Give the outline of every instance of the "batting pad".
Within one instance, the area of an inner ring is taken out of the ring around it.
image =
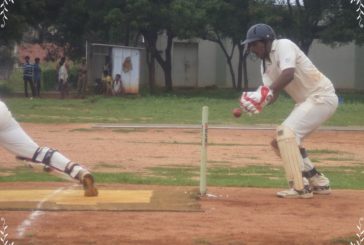
[[[142,190],[104,189],[99,189],[99,195],[96,197],[84,197],[83,189],[68,188],[58,189],[16,189],[0,190],[0,210],[36,210],[53,211],[57,210],[72,211],[177,211],[184,212],[201,211],[200,205],[197,199],[197,191],[192,192],[172,189],[168,191],[164,190]]]

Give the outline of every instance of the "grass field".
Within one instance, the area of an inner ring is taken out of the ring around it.
[[[283,188],[286,184],[286,180],[284,174],[283,168],[274,166],[264,165],[255,165],[257,166],[237,167],[228,167],[224,166],[218,167],[209,167],[207,177],[209,186],[250,187],[273,188]],[[99,183],[113,183],[153,185],[186,186],[198,186],[199,167],[193,166],[184,167],[167,166],[159,167],[149,168],[142,172],[129,173],[96,172],[95,175]],[[319,169],[332,180],[332,187],[336,189],[364,189],[364,184],[362,180],[364,173],[364,168],[362,164],[361,166],[341,167],[324,167]],[[14,169],[0,169],[3,174],[0,178],[0,182],[20,182],[35,181],[39,182],[50,181],[64,181],[63,179],[52,176],[46,173],[35,173],[24,167]]]
[[[205,90],[199,90],[179,91],[172,93],[163,93],[155,95],[142,94],[138,96],[129,96],[120,98],[97,96],[91,96],[84,100],[79,100],[37,99],[31,100],[23,98],[6,98],[4,99],[10,109],[18,121],[23,122],[52,123],[157,123],[186,124],[198,124],[201,120],[201,109],[204,105],[209,106],[209,124],[224,124],[234,125],[243,124],[247,125],[262,124],[280,124],[289,113],[295,104],[286,96],[281,96],[278,101],[264,110],[261,114],[252,116],[244,115],[244,118],[238,120],[233,117],[231,113],[232,109],[239,106],[238,100],[240,93],[234,90],[228,89],[207,89]],[[344,102],[338,108],[336,114],[324,125],[335,126],[364,126],[364,117],[362,116],[364,111],[364,94],[356,93],[346,93],[340,95]]]
[[[8,98],[4,99],[19,122],[50,123],[142,123],[199,124],[201,120],[201,108],[205,105],[209,106],[209,124],[237,125],[278,124],[288,115],[293,106],[292,100],[285,96],[281,96],[279,100],[257,116],[246,116],[242,119],[235,119],[231,114],[231,109],[238,106],[237,100],[240,93],[236,91],[223,89],[217,90],[212,89],[208,90],[179,91],[172,93],[163,93],[153,96],[145,94],[138,96],[129,96],[121,98],[107,98],[100,96],[91,96],[84,100],[74,99],[67,100],[51,99],[42,99]],[[243,168],[234,168],[222,167],[209,169],[208,184],[215,186],[275,187],[280,187],[285,185],[283,169],[269,166],[250,166]],[[98,181],[108,183],[152,184],[171,185],[197,185],[198,169],[193,167],[182,168],[167,166],[163,168],[153,168],[146,170],[147,174],[135,173],[96,173]],[[344,102],[339,107],[336,113],[326,124],[332,126],[364,126],[364,95],[351,93],[340,94]],[[364,184],[360,180],[364,175],[363,162],[351,167],[334,167],[323,169],[332,180],[336,188],[364,189]],[[61,181],[46,175],[32,175],[22,169],[10,170],[9,176],[0,176],[0,181]],[[319,152],[312,152],[316,155],[321,153]],[[331,152],[321,152],[323,155]],[[2,172],[7,172],[6,168]]]
[[[14,211],[0,210],[0,216],[5,218],[9,227],[9,240],[15,239],[16,244],[97,244],[114,244],[251,244],[348,244],[355,239],[355,226],[362,215],[364,167],[362,142],[363,132],[355,131],[320,131],[308,139],[308,153],[320,171],[330,178],[333,195],[315,197],[309,200],[283,200],[275,197],[276,191],[287,187],[281,162],[269,149],[269,141],[274,132],[270,130],[218,130],[210,129],[209,136],[207,183],[209,196],[198,200],[204,212],[64,212],[36,212],[37,216],[33,221],[34,211]],[[176,190],[197,190],[199,183],[199,156],[200,139],[199,130],[151,129],[103,129],[90,127],[93,123],[201,124],[201,106],[209,106],[209,125],[275,125],[282,122],[294,105],[290,99],[283,95],[274,105],[267,108],[259,115],[237,119],[231,115],[231,110],[238,105],[239,91],[208,89],[203,90],[178,91],[153,95],[144,94],[119,98],[107,98],[100,96],[91,96],[86,99],[30,99],[11,97],[3,98],[16,119],[42,144],[49,144],[91,168],[100,191],[111,188],[142,189],[172,192]],[[21,188],[35,188],[55,186],[78,186],[47,173],[31,172],[28,168],[8,163],[14,158],[4,153],[0,173],[0,182],[2,189]],[[325,125],[330,126],[364,126],[364,94],[339,94],[343,100],[336,113]],[[31,220],[31,224],[19,235],[18,228]],[[100,227],[108,228],[101,231]]]

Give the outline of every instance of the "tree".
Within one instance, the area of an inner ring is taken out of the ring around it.
[[[204,0],[203,4],[206,14],[205,18],[206,22],[206,27],[205,32],[202,36],[202,38],[209,40],[218,44],[222,50],[226,58],[230,73],[232,82],[232,87],[237,88],[241,87],[241,82],[237,84],[236,79],[233,62],[232,61],[235,49],[240,46],[240,42],[245,32],[248,20],[249,1],[241,1],[233,0],[235,1],[213,0]],[[239,76],[241,75],[241,70],[239,70]],[[239,58],[239,62],[243,59]],[[238,81],[241,81],[240,76]],[[238,67],[241,67],[240,63]],[[230,45],[226,44],[230,43]]]
[[[128,12],[129,16],[133,16],[131,22],[134,28],[138,29],[143,36],[145,40],[148,58],[149,73],[154,74],[154,68],[153,66],[154,58],[162,68],[164,72],[165,86],[166,90],[170,92],[173,88],[172,73],[172,53],[173,41],[176,37],[185,38],[193,37],[199,25],[200,15],[200,8],[198,8],[198,0],[192,0],[188,1],[180,0],[160,0],[156,1],[140,0],[129,0],[127,4]],[[166,41],[162,50],[160,50],[157,44],[158,39],[161,34],[165,34],[166,38]],[[150,78],[150,85],[154,86],[154,78]]]
[[[244,89],[247,90],[249,86],[248,83],[248,73],[246,63],[246,53],[244,56],[244,46],[240,45],[241,41],[245,39],[245,35],[249,27],[253,24],[261,22],[272,22],[279,18],[274,7],[274,1],[268,0],[250,0],[246,1],[234,0],[203,0],[206,13],[206,31],[202,38],[215,42],[220,46],[226,58],[232,81],[232,87],[241,90],[242,88],[242,81],[244,77]],[[238,53],[238,64],[237,69],[234,66],[232,60],[236,49]],[[237,77],[235,74],[235,69],[237,72]]]
[[[297,43],[300,48],[307,54],[314,39],[318,39],[327,44],[335,45],[341,43],[341,44],[356,40],[359,44],[364,42],[364,35],[357,23],[355,13],[356,7],[346,0],[307,0],[299,1],[285,0],[281,6],[287,13],[283,13],[284,17],[278,30]]]

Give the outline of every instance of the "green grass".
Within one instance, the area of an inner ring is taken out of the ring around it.
[[[264,165],[254,165],[245,167],[210,167],[208,170],[207,182],[208,186],[233,187],[250,187],[273,188],[286,188],[287,184],[284,174],[283,168],[279,167]],[[122,173],[96,172],[95,177],[98,183],[142,184],[151,185],[186,186],[197,186],[199,182],[199,168],[194,166],[180,167],[167,166],[163,167],[155,167],[146,169],[145,172]],[[364,165],[352,167],[325,167],[320,169],[326,176],[330,178],[331,184],[334,189],[364,189]],[[63,181],[63,180],[45,173],[35,173],[25,168],[18,168],[14,170],[8,170],[2,169],[1,171],[10,174],[7,176],[0,176],[0,182],[35,181],[35,182],[50,181]]]
[[[244,124],[248,125],[261,124],[280,124],[294,107],[293,102],[286,96],[282,95],[277,102],[265,109],[261,114],[252,116],[244,115],[238,119],[234,118],[231,113],[232,109],[239,106],[238,99],[240,96],[240,92],[230,89],[206,89],[204,90],[198,90],[178,91],[171,93],[161,93],[156,95],[142,94],[138,96],[129,96],[120,98],[97,96],[91,96],[84,100],[69,99],[65,100],[53,99],[37,99],[31,100],[24,98],[5,98],[6,103],[18,121],[24,122],[47,123],[157,123],[196,124],[201,122],[201,108],[205,105],[209,106],[209,124],[226,124],[233,125]],[[348,93],[344,103],[340,105],[337,111],[334,115],[326,124],[332,126],[336,125],[341,126],[364,126],[364,95],[358,94],[353,94],[353,100]]]
[[[35,99],[31,100],[23,98],[4,98],[6,102],[16,119],[22,122],[49,123],[165,123],[188,124],[199,124],[201,120],[201,108],[205,105],[209,106],[209,125],[216,124],[236,125],[243,124],[249,125],[264,124],[278,124],[282,122],[294,106],[291,100],[286,96],[280,96],[278,101],[264,110],[261,114],[254,116],[245,116],[236,120],[231,114],[231,109],[238,106],[239,92],[229,89],[205,89],[203,90],[189,90],[151,95],[144,93],[138,96],[129,96],[121,98],[105,98],[101,96],[91,96],[84,100]],[[287,187],[282,168],[264,166],[251,166],[243,168],[236,168],[223,166],[219,167],[210,167],[208,171],[208,185],[213,186],[269,187]],[[161,184],[159,185],[198,185],[199,171],[198,167],[176,167],[170,166],[162,168],[151,168],[142,173],[105,173],[97,172],[96,177],[99,183]],[[340,105],[336,113],[326,124],[331,126],[335,125],[342,126],[364,126],[364,94],[356,93],[348,93],[339,95],[344,97],[344,103]],[[342,167],[322,168],[320,169],[331,178],[333,188],[364,189],[364,182],[359,180],[364,179],[364,171],[362,162],[352,167]],[[8,170],[14,172],[9,176],[0,176],[0,181],[62,181],[46,174],[36,174],[24,169]],[[336,162],[344,159],[336,157],[340,152],[327,149],[309,151],[313,156],[312,160],[319,163],[321,155],[330,155],[325,158]],[[115,133],[130,133],[136,130],[115,129]],[[166,141],[165,144],[198,144],[193,142],[170,142]],[[103,162],[105,168],[112,167]],[[345,159],[350,159],[350,155],[345,155]],[[88,131],[83,129],[74,129],[78,131]]]
[[[64,180],[62,179],[57,177],[49,174],[45,172],[38,172],[32,171],[28,168],[24,167],[19,167],[15,169],[0,169],[1,174],[2,173],[6,173],[6,175],[4,176],[0,175],[0,182],[49,182],[47,181],[61,182]]]

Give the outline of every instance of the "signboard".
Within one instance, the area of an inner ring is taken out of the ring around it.
[[[139,90],[140,74],[140,50],[138,49],[119,47],[112,47],[112,77],[115,78],[116,74],[120,74],[123,84],[125,91],[125,93],[130,94],[138,94]]]

